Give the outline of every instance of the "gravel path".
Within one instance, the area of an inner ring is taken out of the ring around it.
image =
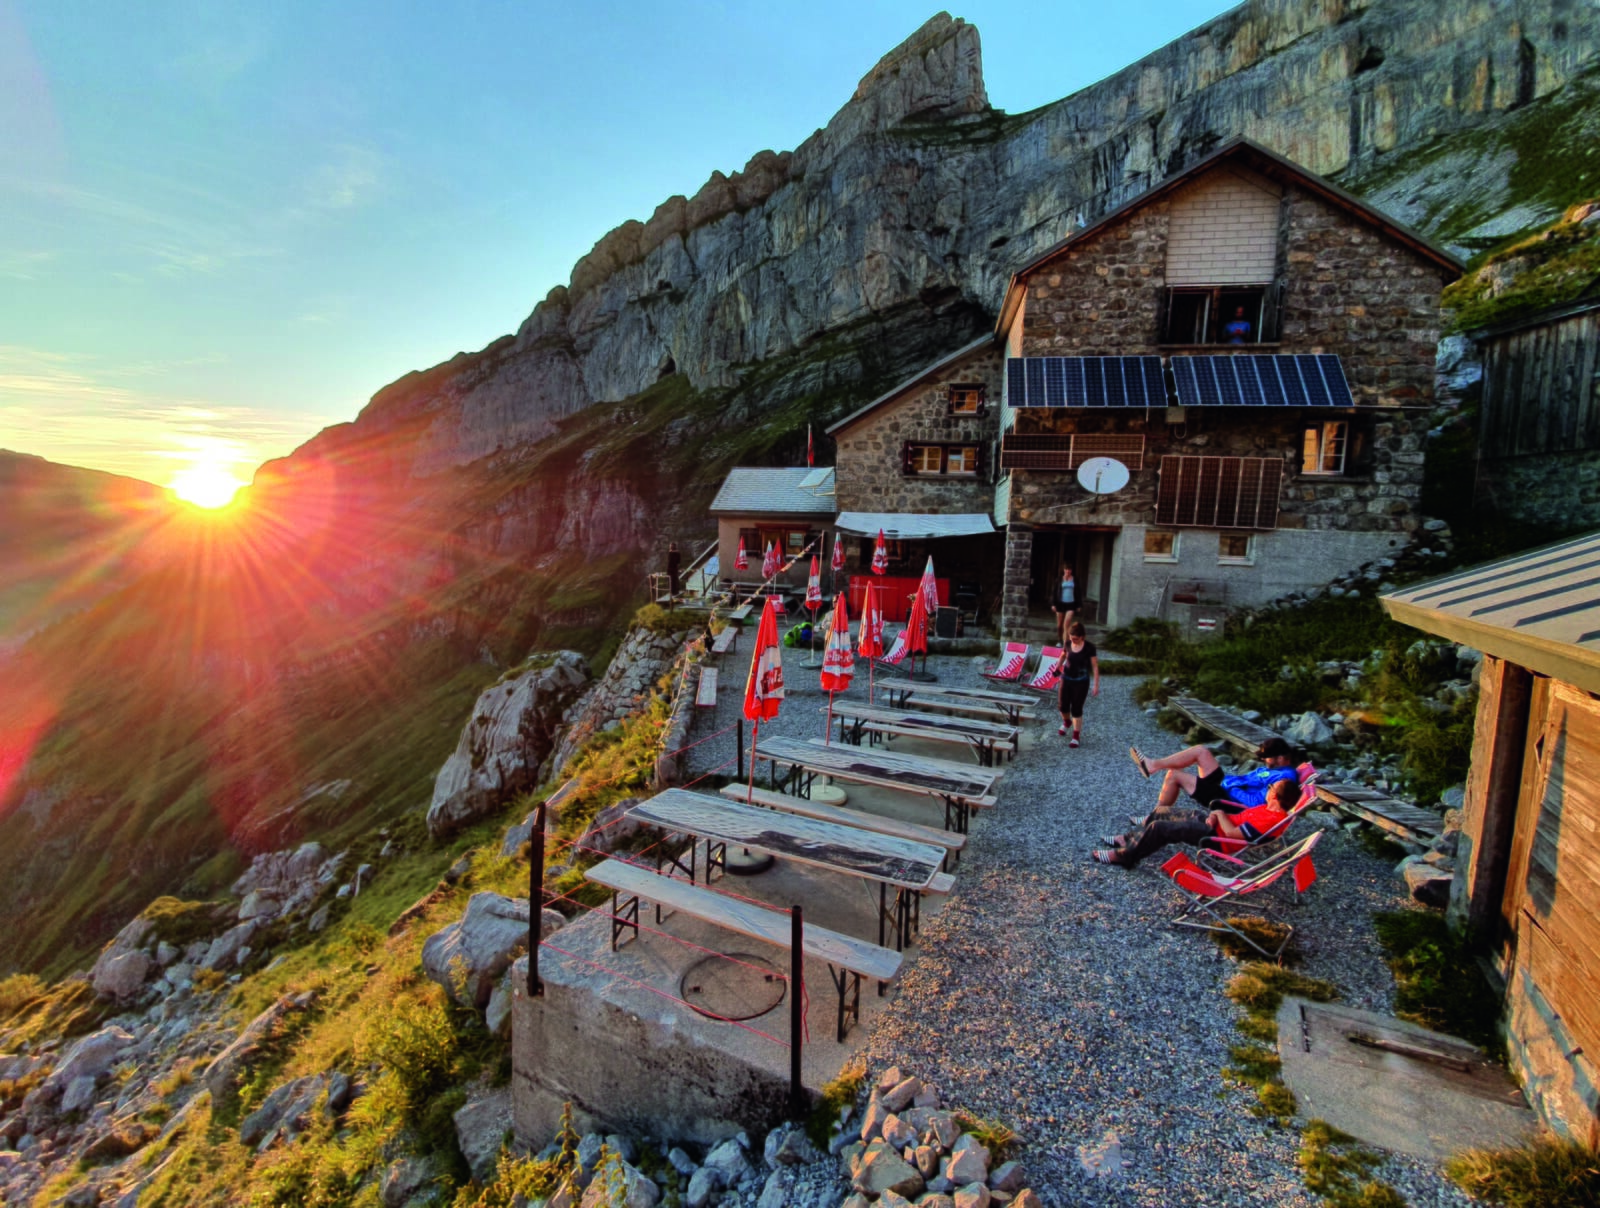
[[[1162,754],[1178,743],[1132,702],[1133,680],[1108,676],[1086,711],[1085,746],[1073,751],[1056,735],[1054,714],[1032,727],[1038,743],[1009,766],[996,808],[976,822],[949,904],[923,927],[919,953],[904,975],[895,1001],[873,1022],[868,1049],[873,1075],[892,1064],[936,1083],[949,1101],[1006,1122],[1023,1134],[1029,1181],[1048,1205],[1315,1205],[1295,1166],[1299,1135],[1251,1117],[1252,1091],[1230,1088],[1220,1079],[1237,1012],[1222,990],[1237,965],[1204,936],[1167,926],[1178,900],[1152,859],[1134,871],[1092,865],[1086,857],[1099,838],[1154,803],[1155,787],[1139,776],[1125,753],[1130,742]],[[1388,864],[1341,832],[1331,832],[1316,856],[1320,879],[1296,912],[1306,974],[1334,981],[1346,1004],[1387,1011],[1393,988],[1370,928],[1370,913],[1403,905],[1403,890]],[[1391,1158],[1379,1174],[1418,1207],[1469,1203],[1435,1168],[1409,1159]],[[820,735],[814,675],[793,674],[782,716],[764,732]],[[1115,1130],[1129,1164],[1120,1178],[1096,1180],[1083,1170],[1076,1150],[1102,1141]],[[738,713],[748,649],[728,662],[716,728],[731,726]],[[731,733],[696,747],[690,774],[700,775],[734,758]],[[931,659],[940,683],[984,686],[971,658]],[[696,737],[714,729],[702,719]]]

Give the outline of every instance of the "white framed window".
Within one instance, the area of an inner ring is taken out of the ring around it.
[[[1304,431],[1301,473],[1307,475],[1339,475],[1344,473],[1349,439],[1349,425],[1347,421],[1325,421],[1319,425],[1308,425]]]
[[[970,415],[975,416],[984,414],[985,388],[982,384],[957,383],[949,386],[949,411],[951,415]]]
[[[951,446],[947,449],[946,474],[976,474],[978,449],[976,446]]]
[[[938,445],[914,445],[909,450],[908,463],[912,473],[918,474],[937,475],[943,473],[944,449]]]
[[[1179,533],[1168,530],[1146,529],[1144,536],[1144,558],[1145,562],[1174,563],[1178,561]]]
[[[1224,532],[1219,534],[1218,557],[1219,564],[1228,565],[1254,565],[1254,536],[1249,533]]]

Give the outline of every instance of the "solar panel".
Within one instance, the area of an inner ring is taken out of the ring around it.
[[[824,467],[811,469],[800,481],[799,486],[803,488],[814,488],[820,486],[828,477],[832,471],[832,467]]]
[[[1169,399],[1163,366],[1158,356],[1125,357],[1040,357],[1014,358],[1008,361],[1008,402],[1013,407],[1054,408],[1132,408],[1167,407]]]
[[[1187,406],[1277,406],[1346,407],[1355,405],[1338,356],[1329,354],[1296,354],[1288,355],[1174,356],[1171,361],[1180,405]]]

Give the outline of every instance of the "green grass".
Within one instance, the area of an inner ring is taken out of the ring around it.
[[[1563,1139],[1544,1136],[1524,1146],[1492,1150],[1470,1149],[1451,1159],[1446,1166],[1448,1176],[1472,1197],[1511,1208],[1590,1208],[1600,1202],[1600,1151]]]
[[[847,1061],[839,1073],[822,1087],[817,1103],[807,1121],[807,1134],[819,1149],[826,1150],[842,1109],[853,1106],[867,1075],[867,1064],[864,1056],[859,1054]]]
[[[1403,1019],[1459,1037],[1486,1050],[1496,1060],[1504,1060],[1505,1048],[1500,1029],[1501,1001],[1475,961],[1469,937],[1452,931],[1441,915],[1419,909],[1378,914],[1374,918],[1378,938],[1396,980],[1396,1014]]]
[[[1391,1187],[1370,1177],[1383,1161],[1383,1155],[1360,1146],[1354,1138],[1321,1120],[1313,1119],[1302,1129],[1302,1145],[1297,1159],[1307,1189],[1320,1196],[1336,1208],[1405,1208],[1406,1201]]]

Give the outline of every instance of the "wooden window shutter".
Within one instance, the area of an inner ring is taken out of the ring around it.
[[[915,472],[912,459],[912,443],[908,441],[902,443],[902,473],[909,476]]]
[[[1157,495],[1156,523],[1163,526],[1186,527],[1276,529],[1283,468],[1282,459],[1168,455],[1162,458]]]

